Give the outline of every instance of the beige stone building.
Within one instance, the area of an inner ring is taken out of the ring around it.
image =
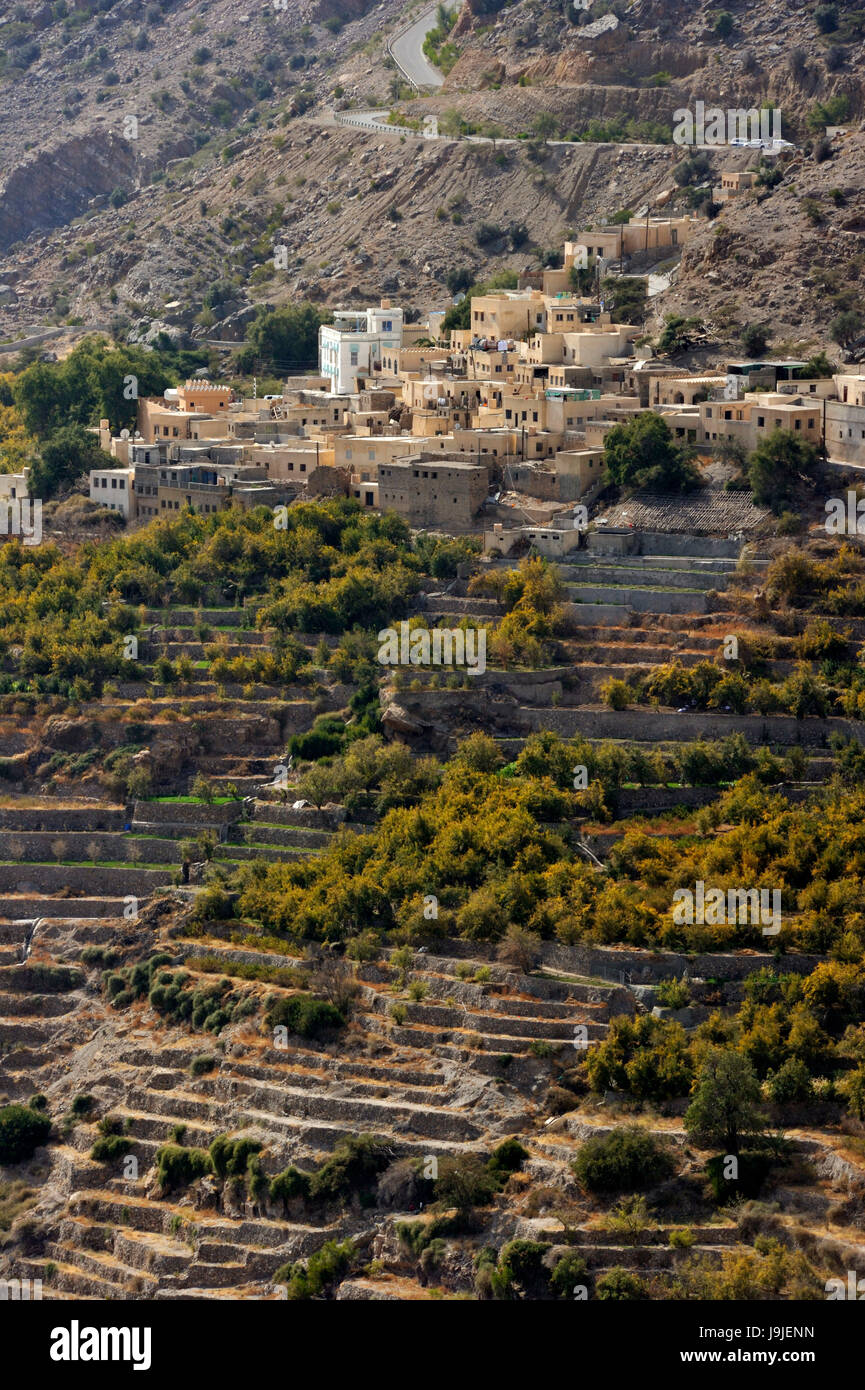
[[[672,250],[685,245],[699,224],[697,216],[684,216],[677,218],[643,218],[614,226],[608,225],[595,230],[581,232],[574,240],[565,243],[564,260],[566,268],[600,257],[609,260],[622,260],[654,250]]]
[[[385,511],[395,511],[413,526],[436,528],[457,532],[475,530],[475,520],[488,494],[490,473],[487,466],[452,457],[438,458],[423,452],[382,464],[379,470],[379,507]]]
[[[749,452],[776,429],[791,431],[817,445],[821,444],[823,406],[819,399],[809,399],[802,395],[773,392],[755,392],[745,396],[739,401],[715,399],[700,403],[698,407],[700,420],[698,442],[715,443],[726,441],[739,441]]]

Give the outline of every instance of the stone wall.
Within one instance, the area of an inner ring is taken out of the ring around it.
[[[123,896],[129,893],[146,898],[156,887],[171,884],[172,872],[168,869],[151,869],[65,864],[0,864],[0,893],[44,893],[48,895],[66,890],[90,896]]]
[[[718,740],[739,732],[753,745],[827,747],[830,735],[835,731],[865,744],[865,723],[839,718],[797,720],[791,716],[736,715],[711,712],[677,712],[637,706],[620,711],[604,708],[533,707],[515,703],[513,697],[495,698],[496,692],[490,688],[422,691],[402,690],[396,693],[396,703],[412,719],[429,725],[429,733],[468,725],[516,737],[547,728],[567,738],[579,734],[592,739],[685,743],[700,739]]]
[[[748,976],[758,970],[776,965],[776,957],[771,953],[755,952],[690,954],[675,952],[652,952],[641,949],[569,946],[543,942],[542,955],[544,964],[561,970],[618,981],[623,973],[626,983],[651,983],[675,976],[680,977],[687,971],[692,977],[734,980]],[[787,973],[809,974],[820,963],[821,957],[794,953],[783,955],[781,968]]]
[[[0,828],[27,831],[40,831],[64,833],[71,831],[101,831],[122,830],[127,821],[127,811],[123,808],[111,808],[95,805],[91,807],[0,807]]]
[[[241,818],[243,807],[242,801],[235,801],[219,804],[179,801],[164,802],[148,801],[136,801],[133,816],[133,823],[155,825],[184,824],[200,826],[223,825],[232,824]]]
[[[16,830],[0,830],[0,859],[13,859],[17,862],[43,862],[57,858],[82,861],[98,860],[135,862],[131,855],[144,862],[177,864],[180,858],[179,843],[172,839],[138,839],[120,832],[78,831],[25,831]],[[56,852],[62,844],[62,852]]]
[[[678,614],[701,613],[708,612],[708,604],[705,592],[631,588],[597,585],[580,585],[579,593],[588,603],[615,604],[622,605],[636,612],[649,613],[674,613]],[[567,612],[573,617],[573,609],[581,606],[572,602],[564,605]],[[569,590],[573,599],[574,586],[569,584]]]

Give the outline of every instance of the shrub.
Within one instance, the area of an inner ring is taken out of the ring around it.
[[[767,1078],[767,1089],[769,1097],[777,1105],[810,1100],[813,1096],[813,1081],[807,1066],[800,1057],[788,1057],[777,1072],[770,1072]]]
[[[273,1283],[286,1282],[288,1300],[306,1300],[318,1296],[341,1277],[349,1269],[355,1254],[355,1245],[349,1240],[341,1244],[331,1240],[309,1257],[305,1264],[284,1265],[273,1277]]]
[[[157,1177],[163,1193],[188,1184],[200,1177],[213,1172],[213,1164],[210,1154],[205,1150],[197,1148],[188,1148],[175,1144],[168,1144],[158,1149],[156,1155]]]
[[[495,1176],[504,1180],[511,1173],[517,1171],[525,1160],[529,1157],[529,1153],[517,1139],[510,1137],[497,1146],[494,1150],[487,1164],[488,1171]]]
[[[0,1109],[0,1163],[6,1164],[17,1163],[31,1158],[36,1148],[46,1140],[51,1130],[51,1121],[48,1116],[26,1105],[12,1104]]]
[[[602,683],[600,692],[603,702],[615,710],[623,710],[627,708],[632,698],[633,693],[627,682],[610,676]]]
[[[286,1026],[289,1032],[304,1038],[317,1038],[328,1031],[344,1027],[345,1017],[331,1004],[308,995],[296,995],[289,998],[270,999],[265,1017],[269,1026]]]
[[[550,1276],[550,1287],[557,1297],[563,1299],[573,1299],[576,1287],[585,1284],[587,1270],[584,1258],[574,1252],[565,1252],[557,1262]]]
[[[600,1300],[636,1301],[646,1299],[648,1295],[645,1284],[638,1276],[617,1266],[599,1277],[595,1286],[595,1297]]]
[[[815,21],[820,32],[824,34],[834,32],[838,27],[838,10],[835,4],[822,4],[817,6],[814,12]]]
[[[290,1166],[274,1177],[270,1182],[269,1195],[273,1202],[282,1202],[285,1209],[293,1199],[308,1200],[310,1188],[310,1176],[294,1167]]]
[[[678,1249],[683,1249],[690,1248],[695,1242],[696,1237],[693,1231],[688,1227],[671,1230],[669,1234],[669,1244],[671,1248]]]
[[[772,1157],[765,1152],[743,1151],[737,1155],[737,1174],[735,1178],[724,1176],[729,1155],[718,1154],[706,1162],[706,1173],[710,1189],[717,1204],[722,1205],[739,1197],[754,1198],[758,1196],[772,1165]]]
[[[676,1010],[684,1008],[690,1003],[690,990],[684,978],[680,980],[674,978],[660,982],[655,992],[656,1002],[660,1005]]]
[[[492,1199],[499,1187],[498,1177],[475,1155],[442,1158],[435,1187],[436,1200],[446,1205],[455,1207],[460,1215],[466,1215],[476,1206],[486,1206]]]
[[[212,1070],[216,1064],[216,1060],[214,1056],[210,1054],[198,1054],[192,1060],[190,1067],[190,1071],[193,1076],[200,1076]]]
[[[128,1153],[132,1147],[132,1143],[126,1136],[115,1134],[101,1136],[95,1143],[91,1149],[90,1156],[93,1160],[103,1162],[110,1162]]]
[[[500,1253],[497,1272],[499,1279],[495,1282],[500,1296],[507,1296],[517,1285],[527,1296],[538,1298],[549,1288],[550,1276],[543,1263],[544,1257],[551,1247],[547,1244],[517,1238],[505,1245]]]
[[[356,1192],[368,1193],[381,1172],[386,1168],[390,1160],[389,1147],[384,1139],[368,1134],[356,1136],[347,1136],[338,1143],[331,1156],[310,1179],[309,1194],[312,1201],[342,1200]]]
[[[243,1137],[232,1139],[222,1134],[216,1137],[210,1145],[209,1153],[214,1173],[222,1179],[241,1176],[246,1172],[250,1156],[258,1154],[263,1145],[258,1141]]]
[[[669,1155],[650,1134],[635,1127],[614,1130],[611,1134],[590,1139],[584,1145],[573,1164],[573,1168],[580,1183],[591,1192],[608,1192],[648,1188],[673,1174],[674,1165]]]

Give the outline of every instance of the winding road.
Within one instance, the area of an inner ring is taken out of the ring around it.
[[[422,49],[423,42],[430,30],[436,27],[437,17],[437,5],[426,10],[390,42],[389,50],[400,70],[409,82],[416,87],[440,87],[444,80],[443,74],[430,64]]]

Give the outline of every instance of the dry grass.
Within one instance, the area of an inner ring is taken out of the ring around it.
[[[9,1231],[14,1221],[32,1207],[38,1199],[38,1191],[19,1179],[0,1184],[0,1233]]]

